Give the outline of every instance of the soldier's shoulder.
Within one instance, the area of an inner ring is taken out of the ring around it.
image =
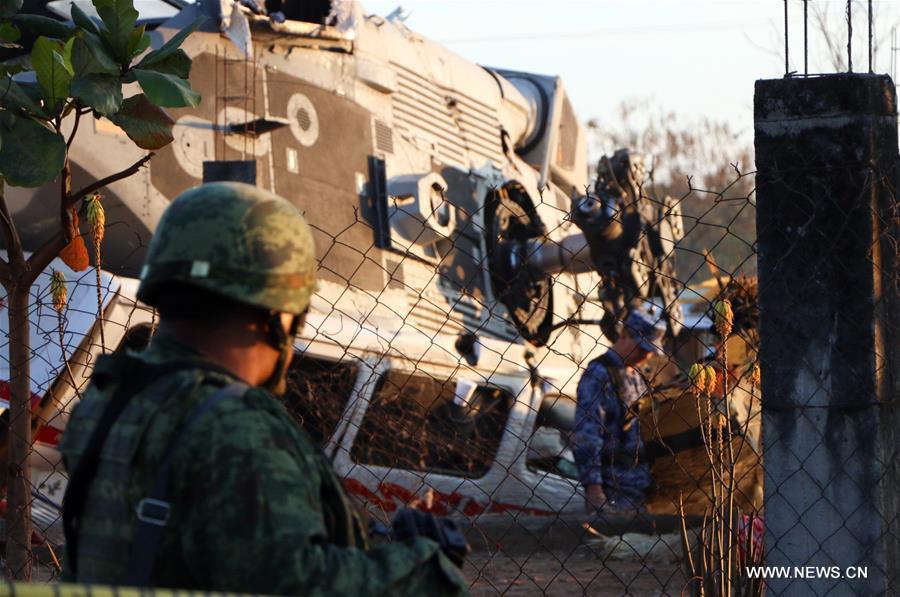
[[[593,359],[586,367],[578,383],[578,394],[581,396],[593,396],[611,386],[611,376],[606,366],[598,359]]]
[[[86,434],[100,417],[108,404],[111,396],[111,391],[104,391],[91,384],[83,393],[81,397],[72,408],[66,425],[66,429],[60,440],[59,449],[65,456],[72,452],[80,451],[87,440]]]
[[[244,418],[251,417],[273,424],[282,422],[283,415],[287,416],[283,408],[275,397],[268,391],[260,387],[236,383],[237,390],[232,399],[223,400],[217,410],[220,415],[229,417],[239,415]]]
[[[194,435],[208,442],[226,441],[233,444],[236,437],[251,444],[261,441],[267,445],[275,446],[290,445],[294,449],[303,449],[308,448],[302,440],[300,429],[278,400],[267,391],[259,387],[243,386],[237,394],[222,400],[215,406],[213,411],[198,421],[198,428]],[[218,390],[205,388],[206,396]]]
[[[605,379],[609,378],[609,372],[606,365],[601,358],[595,358],[589,363],[585,369],[585,375],[601,379]]]
[[[214,475],[233,475],[238,468],[262,474],[274,466],[282,475],[287,471],[305,470],[304,482],[314,484],[319,480],[316,474],[318,453],[313,444],[307,440],[297,424],[267,391],[253,387],[244,387],[240,395],[232,395],[216,404],[214,408],[200,417],[179,448],[176,458],[177,476],[188,479],[203,478],[215,469]]]

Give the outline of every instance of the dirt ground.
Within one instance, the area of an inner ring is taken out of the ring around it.
[[[554,542],[552,547],[527,541],[525,536],[506,536],[490,550],[486,544],[474,542],[475,550],[466,561],[463,571],[470,584],[471,594],[476,597],[500,595],[509,596],[543,595],[560,596],[585,595],[608,597],[630,595],[644,597],[664,595],[681,595],[686,580],[679,563],[681,556],[681,539],[676,533],[659,534],[625,533],[620,535],[599,536],[566,543]],[[35,551],[38,561],[33,569],[32,582],[51,583],[58,579],[58,573],[48,552],[40,547]]]
[[[475,597],[502,595],[511,597],[532,595],[568,596],[583,595],[606,597],[630,595],[643,597],[663,595],[680,595],[685,581],[678,564],[670,558],[651,558],[642,562],[641,557],[605,557],[603,551],[591,546],[581,546],[569,552],[542,550],[531,554],[509,555],[502,552],[489,553],[482,551],[473,553],[466,563],[464,571],[470,583],[471,594]],[[42,583],[54,582],[58,577],[58,572],[50,567],[38,565],[34,568],[32,581]]]
[[[540,550],[529,554],[509,555],[502,552],[474,552],[467,562],[464,571],[471,584],[471,591],[473,596],[503,595],[507,596],[548,595],[635,596],[680,595],[686,581],[674,553],[636,553],[626,540],[619,539],[614,543],[608,539],[605,543],[579,546],[569,550]]]

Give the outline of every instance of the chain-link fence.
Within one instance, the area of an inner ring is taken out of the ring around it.
[[[388,523],[399,508],[415,508],[456,519],[474,549],[462,568],[473,594],[687,594],[699,592],[757,594],[766,584],[780,594],[791,589],[788,581],[752,579],[746,567],[772,562],[788,565],[787,577],[824,595],[872,588],[871,579],[889,574],[875,554],[895,520],[887,503],[874,509],[868,495],[891,483],[896,452],[882,423],[864,420],[867,412],[887,409],[874,388],[892,385],[890,339],[895,219],[892,177],[854,161],[823,176],[820,164],[809,163],[766,178],[766,184],[808,198],[802,184],[858,184],[852,208],[832,199],[787,202],[760,229],[772,249],[759,261],[778,307],[761,333],[756,239],[744,233],[756,217],[755,173],[734,172],[733,181],[720,192],[690,188],[676,199],[656,197],[640,184],[629,195],[621,163],[612,169],[624,189],[614,196],[602,182],[565,207],[514,187],[494,189],[469,213],[445,199],[432,207],[436,215],[447,205],[456,211],[454,234],[436,237],[430,256],[399,237],[394,247],[375,247],[373,225],[362,215],[335,231],[316,225],[320,283],[291,367],[285,406],[328,457],[366,521]],[[72,408],[84,390],[98,354],[144,348],[155,333],[156,314],[135,300],[137,279],[100,273],[74,271],[58,261],[37,280],[32,297],[32,376],[34,448],[31,457],[34,579],[55,580],[65,554],[60,512],[67,476],[56,447]],[[605,352],[622,349],[622,316],[631,307],[667,323],[664,352],[610,377],[615,402],[595,401],[588,384]],[[629,215],[641,214],[640,234],[627,244],[580,245],[571,239],[591,230],[572,213],[587,200],[610,204],[606,227],[626,229]],[[606,501],[587,507],[585,448],[593,440]],[[764,429],[758,352],[761,342],[782,352],[764,363],[765,387],[774,388]],[[818,346],[806,309],[813,304],[828,342]],[[62,310],[53,287],[52,271],[64,272],[67,292]],[[796,561],[798,535],[807,542],[807,561]],[[823,307],[823,287],[844,292]],[[599,423],[594,436],[583,429],[588,419]],[[779,455],[764,466],[764,446]],[[360,227],[371,240],[360,250]],[[849,373],[836,385],[842,361]]]
[[[568,101],[560,101],[560,135],[572,136],[540,169],[511,151],[477,100],[442,96],[411,67],[398,66],[397,137],[385,121],[359,117],[375,155],[354,154],[353,167],[335,164],[345,146],[320,159],[357,185],[356,194],[335,183],[288,188],[324,199],[305,205],[317,246],[318,286],[290,368],[285,406],[334,467],[363,519],[378,532],[404,507],[454,519],[473,548],[462,569],[473,595],[566,594],[616,595],[789,593],[799,587],[817,594],[876,593],[890,582],[898,555],[896,416],[897,211],[895,197],[897,134],[894,88],[875,76],[798,79],[791,71],[785,1],[785,79],[757,98],[757,173],[733,164],[725,177],[659,181],[632,152],[622,151],[599,160],[591,187],[562,191],[567,174],[580,172],[575,118]],[[156,333],[157,314],[136,300],[137,279],[93,269],[77,272],[58,259],[35,283],[30,297],[32,444],[30,458],[33,579],[56,581],[66,557],[60,512],[68,477],[57,446],[100,354],[145,348]],[[242,135],[258,122],[292,129],[304,148],[316,114],[306,96],[275,95],[271,103],[294,104],[297,122],[246,120]],[[146,235],[111,211],[107,221],[130,264],[145,247]],[[666,328],[658,357],[639,347],[643,333],[623,323],[635,309]],[[299,149],[286,146],[285,164],[269,159],[261,174],[269,188],[300,177]],[[169,197],[179,191],[174,151],[141,183]],[[419,174],[395,176],[389,189],[384,156],[397,150]],[[199,58],[195,72],[208,75],[229,64],[246,72],[251,62],[226,60],[217,54]],[[459,136],[438,143],[418,134],[432,126],[458,128]],[[247,158],[247,137],[240,151],[221,134],[218,158]],[[0,459],[19,438],[10,436],[7,410],[0,426]],[[266,69],[279,95],[299,83]],[[482,170],[454,168],[473,156],[494,165]],[[872,2],[868,2],[868,58],[873,69]],[[803,73],[808,73],[806,8],[803,1]],[[0,379],[13,381],[8,359],[0,363]],[[852,67],[852,31],[848,31],[847,66]],[[0,386],[0,400],[9,401],[10,382]],[[5,351],[14,321],[4,321]],[[188,159],[193,182],[202,169]],[[0,478],[19,473],[12,461]],[[343,92],[320,99],[335,104]],[[372,542],[390,540],[373,531]]]
[[[330,460],[367,520],[388,523],[398,508],[413,507],[456,519],[474,548],[463,569],[474,594],[677,594],[689,590],[705,556],[696,539],[728,495],[741,562],[761,558],[763,474],[759,392],[755,366],[759,341],[754,239],[745,233],[754,216],[753,176],[735,171],[733,183],[721,191],[689,189],[678,198],[657,197],[641,186],[632,162],[609,162],[606,181],[572,202],[530,195],[519,185],[496,187],[469,209],[446,201],[432,206],[435,215],[452,208],[455,229],[417,246],[420,234],[396,236],[390,246],[375,247],[375,228],[365,214],[330,228],[314,223],[320,268],[318,289],[291,368],[286,406]],[[137,280],[102,273],[99,299],[95,271],[76,273],[57,261],[51,268],[65,273],[68,300],[60,312],[55,311],[50,270],[40,277],[32,295],[32,387],[35,418],[32,464],[35,579],[56,579],[64,553],[60,511],[67,478],[56,446],[99,354],[143,348],[155,332],[156,314],[135,300]],[[610,505],[587,509],[582,478],[585,463],[576,458],[580,420],[579,384],[587,369],[622,336],[621,318],[630,306],[668,323],[664,355],[640,363],[623,383],[647,387],[615,417],[597,419],[604,449],[597,462]],[[608,222],[595,236],[617,227],[627,233],[636,214],[640,217],[637,235],[618,245],[607,237],[607,252],[570,240],[589,228],[572,217],[584,198],[597,202]],[[715,328],[715,303],[728,299],[734,323],[725,343]],[[702,386],[688,374],[698,362],[710,379]],[[650,483],[629,485],[633,470],[648,470]],[[404,206],[392,197],[389,208],[398,214]],[[694,571],[687,562],[685,545],[693,551]],[[102,301],[103,327],[97,324],[98,300]],[[637,437],[641,445],[624,445],[626,437]],[[418,225],[431,235],[427,220]],[[622,186],[612,194],[609,181]]]
[[[704,190],[691,179],[661,181],[631,152],[619,151],[598,161],[595,184],[570,196],[523,173],[521,182],[451,169],[398,179],[388,189],[385,162],[372,155],[358,196],[306,210],[317,245],[318,287],[292,362],[284,405],[328,458],[378,543],[399,509],[414,508],[455,520],[473,548],[462,569],[473,595],[566,594],[616,595],[788,593],[798,589],[815,594],[879,593],[892,582],[898,532],[895,390],[897,292],[896,113],[893,87],[880,77],[777,80],[757,89],[756,173],[735,164]],[[101,354],[147,347],[156,330],[157,313],[136,301],[137,279],[92,269],[78,273],[57,259],[33,286],[30,304],[32,424],[31,489],[33,579],[58,579],[65,555],[61,510],[67,477],[58,442]],[[624,323],[631,310],[666,328],[657,357],[640,348],[642,332]],[[7,411],[0,450],[23,438],[10,437]],[[129,227],[111,212],[108,227]],[[10,380],[10,366],[2,362],[0,378]],[[10,384],[0,386],[0,399],[9,400]]]

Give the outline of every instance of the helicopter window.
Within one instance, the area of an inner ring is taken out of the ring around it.
[[[296,353],[289,369],[285,402],[287,409],[309,435],[316,445],[321,446],[332,437],[340,420],[344,409],[353,392],[359,368],[355,363],[331,361]]]
[[[577,479],[577,468],[574,462],[574,456],[569,446],[569,438],[574,427],[575,401],[567,396],[557,395],[548,395],[543,400],[538,415],[535,430],[529,439],[526,460],[526,465],[529,469],[553,473],[565,477]]]
[[[390,371],[379,380],[364,419],[351,450],[351,456],[356,462],[419,471],[439,472],[477,478],[487,473],[494,459],[514,399],[509,392],[495,387],[477,386],[466,404],[455,401],[455,381],[435,379],[429,376],[398,371]]]

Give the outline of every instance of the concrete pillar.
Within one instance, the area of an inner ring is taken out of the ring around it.
[[[898,350],[898,244],[895,190],[898,143],[895,86],[888,76],[844,74],[819,77],[757,81],[755,92],[755,139],[757,170],[757,211],[765,486],[766,564],[776,566],[837,566],[842,575],[849,566],[867,567],[866,579],[785,579],[768,581],[768,594],[826,595],[900,594],[898,550],[898,422],[895,396],[900,396]]]

